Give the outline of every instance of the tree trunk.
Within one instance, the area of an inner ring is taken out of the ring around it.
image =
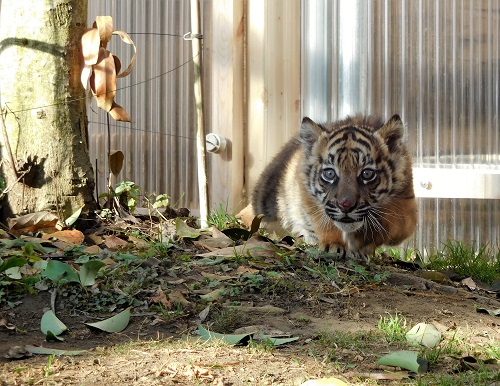
[[[0,14],[0,105],[4,112],[6,132],[1,138],[2,154],[1,170],[6,182],[8,194],[2,203],[2,220],[9,216],[46,210],[57,214],[62,221],[85,204],[84,212],[95,209],[96,202],[93,196],[94,176],[88,153],[87,121],[84,90],[80,83],[81,61],[81,48],[80,39],[86,28],[87,16],[87,0],[2,0]],[[10,146],[11,158],[5,136]]]

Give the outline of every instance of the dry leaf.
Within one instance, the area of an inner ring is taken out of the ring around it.
[[[111,16],[98,16],[93,24],[93,28],[84,33],[81,39],[84,64],[81,74],[81,82],[86,90],[89,83],[92,95],[96,98],[98,106],[110,114],[115,120],[120,121],[131,122],[130,117],[123,107],[114,102],[117,86],[116,79],[129,75],[135,63],[137,52],[135,44],[127,33],[123,31],[113,31],[113,21]],[[122,66],[119,58],[111,54],[106,48],[108,43],[113,35],[118,35],[122,41],[133,46],[134,54],[128,66],[124,71],[120,73]]]
[[[15,218],[11,219],[7,219],[9,226],[9,230],[28,230],[33,232],[39,229],[52,227],[56,225],[58,221],[58,217],[50,212],[41,211],[43,212],[38,212],[29,214]]]
[[[232,242],[231,238],[229,237],[217,228],[214,226],[212,229],[212,235],[213,239],[223,239],[228,240]]]
[[[109,112],[110,114],[113,118],[114,119],[118,121],[131,122],[131,119],[127,112],[121,106],[114,102],[113,103],[113,104],[110,111]]]
[[[136,237],[132,235],[128,235],[128,239],[130,243],[131,241],[136,247],[143,248],[148,248],[151,246],[148,242],[141,238]]]
[[[118,150],[115,150],[110,152],[109,159],[109,165],[112,173],[116,176],[118,176],[118,175],[122,169],[124,160],[124,153]]]
[[[41,239],[48,240],[55,238],[68,244],[81,245],[83,242],[85,237],[81,231],[74,229],[76,230],[65,230],[53,232],[54,233],[44,234]]]
[[[249,274],[255,274],[259,272],[259,270],[249,267],[243,266],[239,266],[236,271],[237,276],[238,275],[242,275],[246,273]]]
[[[194,240],[193,242],[196,246],[204,248],[210,251],[214,251],[234,245],[234,241],[228,238],[226,239],[221,238],[215,239],[216,238],[212,238],[210,239]]]
[[[176,304],[183,304],[181,305],[186,306],[190,305],[190,303],[184,296],[180,291],[174,291],[170,293],[169,292],[168,297],[171,303]]]
[[[215,379],[212,373],[209,369],[205,368],[195,365],[189,365],[187,369],[183,372],[183,375],[190,378],[201,378],[211,380]]]
[[[113,34],[120,36],[120,37],[124,42],[133,46],[134,50],[134,54],[129,65],[126,70],[122,73],[117,75],[117,78],[121,78],[126,76],[129,75],[135,63],[136,59],[137,52],[135,44],[126,32],[116,30],[118,31],[113,31]]]
[[[170,310],[172,307],[172,305],[165,294],[160,285],[158,288],[155,295],[151,298],[152,301],[156,303],[160,303],[164,308]]]
[[[84,88],[86,91],[88,88],[88,86],[89,80],[93,72],[93,70],[92,66],[85,64],[82,70],[81,77],[81,81]]]
[[[117,262],[111,258],[109,257],[105,257],[107,258],[102,259],[102,262],[106,264],[107,266],[112,265],[113,265]]]
[[[259,239],[255,237],[251,237],[245,244],[232,247],[223,248],[221,249],[206,253],[198,254],[195,256],[200,257],[231,257],[237,255],[245,255],[249,254],[253,257],[276,257],[275,247],[274,249],[269,242],[257,240]]]
[[[84,59],[85,65],[89,65],[89,66],[93,65],[97,62],[99,51],[100,45],[99,36],[99,32],[96,28],[92,28],[83,34],[82,39],[82,51]],[[83,85],[86,87],[86,84]]]
[[[237,279],[237,277],[235,276],[222,275],[214,274],[207,272],[203,272],[202,270],[201,274],[202,276],[210,279],[213,280],[223,281],[228,280]]]
[[[98,245],[102,244],[104,240],[103,239],[102,237],[96,234],[90,234],[86,235],[86,243]]]
[[[97,245],[93,245],[84,249],[83,252],[86,254],[93,255],[97,255],[101,253],[102,251],[102,249]]]
[[[277,307],[271,305],[257,306],[256,307],[250,306],[233,306],[225,305],[224,308],[243,312],[248,313],[268,314],[273,315],[279,315],[284,314],[287,312],[285,309]]]
[[[116,78],[115,63],[109,51],[101,47],[99,51],[99,57],[97,62],[93,67],[94,71],[90,78],[90,85],[96,99],[98,106],[107,112],[109,112],[113,105],[116,92]]]
[[[21,359],[29,357],[31,357],[33,354],[26,349],[26,346],[14,346],[10,348],[8,352],[5,356],[5,358],[10,359]]]
[[[121,69],[121,62],[117,56],[113,55],[112,56],[115,63],[115,68],[117,76],[117,78],[122,77],[118,75]]]
[[[95,24],[99,32],[100,42],[102,47],[106,48],[107,44],[110,40],[112,36],[113,32],[113,21],[111,16],[97,16]]]
[[[110,235],[105,237],[104,244],[110,249],[117,249],[126,245],[127,245],[127,242],[121,239],[114,235]]]
[[[9,330],[15,330],[16,328],[13,324],[9,323],[7,319],[5,318],[1,318],[0,321],[0,327],[5,328]]]

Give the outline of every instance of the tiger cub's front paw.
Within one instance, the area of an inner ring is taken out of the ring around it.
[[[343,261],[352,260],[356,262],[361,264],[366,265],[370,262],[370,254],[359,252],[354,252],[347,250],[344,246],[338,245],[320,244],[319,249],[324,253],[319,257],[326,260],[337,261]]]

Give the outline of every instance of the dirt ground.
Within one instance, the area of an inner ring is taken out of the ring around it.
[[[256,264],[248,259],[212,265],[190,265],[178,270],[179,263],[152,265],[151,271],[158,275],[134,295],[144,303],[132,309],[131,322],[123,332],[113,334],[91,330],[83,323],[99,320],[110,315],[93,311],[91,306],[79,307],[72,297],[60,290],[54,302],[53,288],[22,297],[15,305],[2,304],[0,319],[6,321],[0,328],[0,385],[187,385],[200,384],[223,385],[299,385],[310,378],[337,377],[353,385],[377,385],[368,375],[384,371],[374,363],[382,355],[399,348],[398,344],[384,342],[377,327],[381,317],[398,315],[406,319],[408,328],[420,322],[437,322],[444,334],[453,335],[471,347],[470,355],[476,355],[476,348],[500,343],[500,317],[476,312],[476,306],[492,309],[500,308],[496,295],[464,289],[457,283],[438,284],[421,278],[412,272],[389,266],[372,266],[367,276],[374,277],[378,271],[385,274],[381,280],[354,280],[355,271],[343,263],[336,265],[336,270],[342,273],[342,282],[308,270],[303,270],[300,261],[291,266]],[[265,345],[231,346],[201,341],[196,328],[203,319],[203,324],[226,334],[243,327],[281,336],[298,337],[296,342],[272,348]],[[53,301],[57,315],[69,328],[62,342],[47,342],[40,329],[40,318],[51,306]],[[64,350],[87,350],[83,355],[51,357],[40,355],[17,359],[9,358],[13,346],[39,346]],[[213,274],[234,291],[222,299],[201,302],[199,294],[208,292],[203,286],[215,282]],[[169,295],[169,301],[174,303],[175,296],[181,296],[182,312],[174,306],[163,313],[153,307],[151,300],[159,284]],[[362,346],[351,346],[326,336],[343,336],[335,333],[351,333],[367,341]],[[265,283],[242,281],[242,272],[252,272],[254,276],[272,270],[279,280],[271,281],[272,275],[267,274]],[[451,372],[459,360],[448,356],[434,371]],[[96,301],[104,294],[96,292],[92,300]],[[405,384],[402,380],[378,384]]]

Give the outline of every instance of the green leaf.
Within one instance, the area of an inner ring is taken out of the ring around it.
[[[139,256],[130,254],[124,253],[120,253],[116,255],[116,259],[127,261],[133,261],[138,259],[138,257]]]
[[[99,322],[91,323],[85,323],[87,326],[99,329],[100,330],[111,333],[115,333],[123,331],[128,325],[130,320],[130,307],[118,314],[112,317]]]
[[[52,260],[47,263],[47,266],[42,274],[44,276],[48,278],[57,283],[66,283],[73,282],[80,283],[80,279],[74,269],[67,264],[59,261]]]
[[[252,333],[242,334],[221,334],[209,331],[204,328],[200,325],[198,325],[198,332],[202,339],[209,342],[218,341],[222,341],[228,344],[233,345],[242,344],[247,344],[250,340]]]
[[[105,265],[102,261],[98,260],[91,260],[82,265],[79,272],[79,276],[82,286],[91,286],[95,284],[95,278],[99,270]]]
[[[5,271],[11,268],[17,267],[21,267],[27,264],[27,259],[20,257],[13,257],[11,258],[5,259],[0,265],[0,273]]]
[[[66,325],[56,317],[52,310],[48,310],[50,311],[45,312],[41,320],[41,330],[46,336],[46,340],[53,340],[55,339],[60,340],[64,340],[58,336],[68,329]]]
[[[55,248],[48,248],[44,247],[39,243],[31,241],[29,242],[25,240],[21,239],[15,239],[11,240],[7,239],[0,239],[0,243],[4,245],[6,249],[17,248],[23,248],[23,250],[31,253],[32,254],[34,250],[41,253],[51,253],[55,251]],[[25,246],[29,249],[24,249]],[[35,237],[30,239],[36,239]]]
[[[48,355],[80,355],[87,352],[86,350],[65,350],[53,349],[49,348],[27,345],[23,347],[29,352],[33,354]]]
[[[25,246],[27,242],[21,239],[12,239],[14,240],[6,239],[0,239],[0,243],[4,245],[6,249],[21,247]]]
[[[226,260],[226,257],[222,256],[218,256],[213,259],[208,257],[202,258],[203,259],[193,261],[193,264],[198,265],[204,265],[209,266],[216,265],[220,264]]]
[[[423,373],[427,371],[428,367],[428,362],[424,359],[418,357],[418,353],[413,351],[401,350],[386,355],[380,358],[376,363],[380,365],[399,367],[412,371],[416,373]]]
[[[40,260],[33,263],[33,268],[35,268],[37,270],[41,270],[41,271],[45,270],[48,263],[46,260]]]
[[[201,230],[199,229],[192,228],[187,225],[185,221],[180,218],[176,218],[175,221],[176,231],[180,238],[189,238],[194,239],[198,238],[201,234]]]
[[[34,249],[33,243],[27,242],[23,248],[22,246],[23,254],[29,257],[33,256],[35,254]]]
[[[34,250],[41,253],[52,253],[56,251],[58,249],[56,248],[44,247],[39,243],[35,242],[31,242],[31,244]]]
[[[56,341],[64,341],[64,339],[63,338],[56,335],[50,330],[45,334],[46,336],[45,338],[47,342]]]
[[[1,191],[5,190],[6,186],[6,182],[4,177],[3,174],[0,174],[0,189]]]
[[[274,338],[261,333],[257,334],[256,339],[263,340],[270,342],[273,346],[277,346],[293,342],[298,340],[299,338],[300,337],[284,338]]]
[[[205,301],[207,302],[211,302],[219,300],[224,297],[224,296],[227,292],[228,291],[224,288],[220,288],[204,295],[200,295],[200,298]]]
[[[72,215],[65,220],[66,225],[69,226],[73,225],[76,222],[80,215],[85,205],[82,205],[79,209],[75,211]]]
[[[500,308],[498,309],[489,309],[478,307],[476,309],[477,312],[482,313],[487,313],[492,316],[500,316]]]
[[[20,267],[12,267],[6,270],[5,271],[6,276],[7,276],[12,279],[18,280],[22,278],[21,272],[20,271]]]
[[[153,202],[153,207],[157,209],[158,208],[162,207],[166,207],[169,205],[169,201],[170,197],[168,195],[164,194],[161,194],[157,196],[154,203]]]
[[[136,192],[140,189],[139,186],[135,185],[135,183],[131,181],[123,181],[117,185],[115,189],[115,193],[116,195],[120,195],[124,192]]]
[[[427,347],[432,348],[437,346],[441,340],[441,334],[434,325],[425,323],[419,323],[406,333],[406,337],[409,342]]]

